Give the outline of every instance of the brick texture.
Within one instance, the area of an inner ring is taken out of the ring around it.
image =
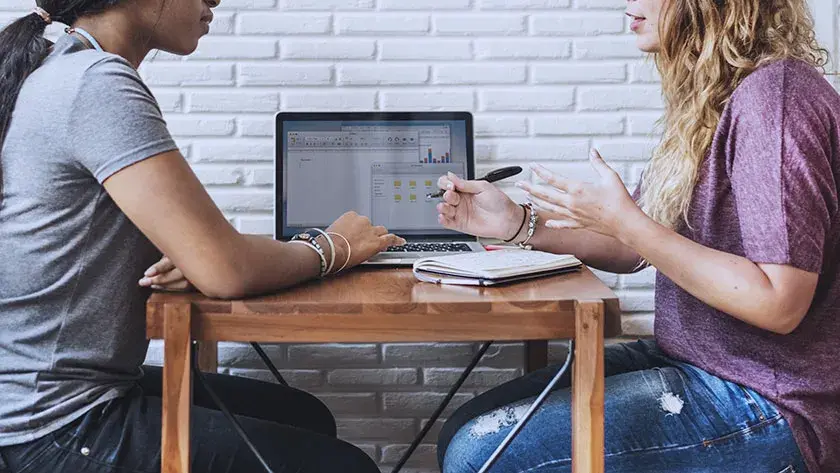
[[[470,110],[476,115],[478,173],[502,164],[541,161],[557,172],[582,178],[592,175],[586,160],[588,147],[595,146],[633,187],[656,139],[656,122],[662,111],[658,74],[636,48],[623,13],[624,0],[223,0],[210,35],[202,40],[197,52],[186,59],[160,52],[152,54],[140,71],[156,95],[180,147],[217,204],[243,233],[272,233],[273,113],[279,110]],[[266,348],[289,382],[322,398],[338,417],[339,436],[359,445],[388,472],[477,348],[476,344],[435,344],[275,345]],[[650,336],[653,324],[653,271],[632,275],[597,274],[620,295],[625,316],[622,324],[627,337]],[[522,373],[522,345],[509,343],[494,346],[454,402],[454,406]],[[248,346],[225,343],[220,348],[221,370],[226,373],[268,380],[272,379]],[[433,445],[438,425],[405,471],[428,473],[437,472]],[[32,1],[0,0],[0,26],[30,10]],[[818,8],[838,11],[840,0],[813,0]],[[551,344],[551,358],[558,362],[565,354],[564,343]],[[153,342],[148,362],[160,363],[161,345]],[[828,46],[836,50],[840,39],[835,31]],[[47,35],[59,35],[63,25],[52,25]],[[514,199],[522,195],[508,188]]]

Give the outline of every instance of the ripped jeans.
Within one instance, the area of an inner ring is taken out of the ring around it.
[[[607,473],[807,473],[807,469],[787,423],[774,405],[752,390],[716,377],[696,367],[670,359],[652,341],[639,341],[607,347],[605,351],[605,448]],[[464,405],[449,418],[439,435],[438,454],[443,473],[477,472],[560,368],[556,366],[535,372],[492,389]],[[490,473],[563,473],[571,471],[570,378],[568,373],[491,469]]]

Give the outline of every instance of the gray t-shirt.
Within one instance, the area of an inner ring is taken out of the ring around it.
[[[77,39],[66,35],[57,42],[47,60],[24,83],[0,157],[3,196],[0,205],[0,447],[36,440],[72,422],[96,405],[123,395],[142,374],[140,367],[146,354],[144,304],[149,292],[137,287],[144,270],[160,257],[160,253],[115,204],[101,185],[109,176],[134,163],[176,148],[155,100],[131,65],[118,56],[88,49]]]

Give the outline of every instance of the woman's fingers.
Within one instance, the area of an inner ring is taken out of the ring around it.
[[[571,217],[571,213],[567,209],[563,207],[547,201],[533,195],[530,195],[529,198],[531,202],[539,208],[548,212],[552,214],[559,215],[567,216]]]
[[[471,181],[463,179],[451,172],[447,172],[447,177],[450,182],[454,184],[454,189],[462,193],[473,194],[477,194],[487,190],[489,186],[493,185],[485,181]]]
[[[532,164],[531,168],[533,172],[551,186],[564,192],[570,192],[574,191],[575,185],[573,182],[559,177],[550,171],[542,165]]]
[[[536,185],[525,182],[519,182],[516,186],[524,190],[530,195],[538,198],[546,202],[549,202],[560,206],[567,207],[569,206],[569,195],[549,187]]]
[[[441,176],[438,180],[438,188],[442,190],[453,190],[455,189],[454,185],[447,176]]]
[[[150,277],[168,272],[175,268],[174,264],[167,256],[163,256],[159,261],[148,268],[144,274],[145,277]]]
[[[554,216],[570,219],[575,219],[575,215],[568,208],[551,203],[534,196],[529,196],[529,198],[534,205],[538,208],[550,213],[553,217]]]
[[[576,221],[568,219],[553,219],[547,221],[545,225],[549,228],[562,229],[568,229],[572,230],[584,228],[581,224]]]
[[[460,204],[461,197],[456,191],[449,190],[444,193],[443,198],[444,202],[450,205],[456,206]]]
[[[168,272],[151,277],[145,277],[139,281],[139,285],[144,287],[161,286],[165,286],[182,281],[187,281],[180,269],[176,268]]]
[[[380,247],[383,251],[388,248],[394,246],[403,246],[408,242],[404,239],[396,235],[392,234],[387,234],[379,237]]]
[[[449,219],[454,219],[456,215],[457,209],[453,206],[446,203],[440,203],[437,207],[439,214],[443,215]]]
[[[156,290],[165,291],[185,291],[191,289],[191,284],[186,280],[182,280],[177,282],[164,285],[152,285],[151,288]]]
[[[438,214],[438,222],[443,226],[446,228],[452,229],[456,229],[457,228],[456,223],[454,219],[449,218],[442,214]]]

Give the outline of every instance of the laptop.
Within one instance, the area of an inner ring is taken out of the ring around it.
[[[351,210],[370,217],[374,225],[381,225],[408,241],[405,246],[391,248],[375,256],[366,265],[409,266],[418,258],[485,250],[476,238],[446,229],[438,223],[436,206],[440,199],[428,199],[427,195],[438,191],[437,180],[448,172],[473,180],[475,167],[472,114],[465,112],[411,112],[285,113],[276,114],[275,160],[275,239],[286,240],[308,228],[325,228],[346,212]]]

